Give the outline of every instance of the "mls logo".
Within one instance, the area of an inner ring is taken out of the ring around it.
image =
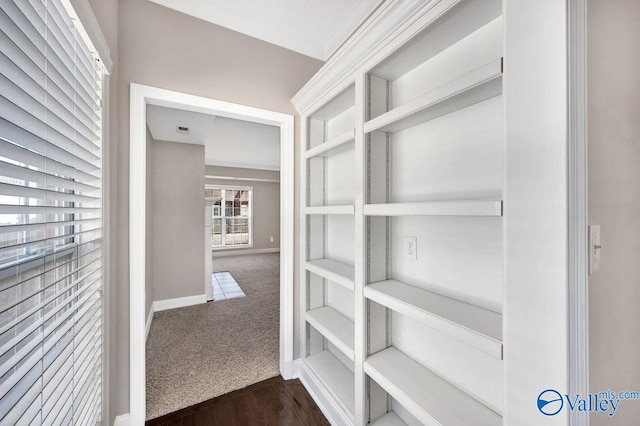
[[[563,397],[560,393],[555,390],[551,389],[547,389],[540,393],[537,399],[537,406],[539,411],[543,414],[549,416],[553,416],[557,414],[562,410],[564,403]]]

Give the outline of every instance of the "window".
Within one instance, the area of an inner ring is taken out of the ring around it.
[[[227,247],[252,247],[252,187],[227,187],[213,186],[208,188],[213,199],[212,214],[212,247],[216,248]]]
[[[100,296],[102,284],[102,113],[103,67],[87,46],[68,2],[64,0],[15,0],[0,2],[0,424],[95,424],[102,419],[102,304]]]

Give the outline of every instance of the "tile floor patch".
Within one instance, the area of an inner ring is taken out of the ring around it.
[[[246,295],[229,272],[217,272],[212,275],[212,284],[214,292],[214,301],[224,300],[243,297]]]

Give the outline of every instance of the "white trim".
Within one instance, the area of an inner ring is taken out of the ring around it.
[[[103,131],[102,135],[103,165],[102,173],[103,177],[102,215],[103,219],[103,263],[102,268],[103,272],[102,295],[102,364],[102,405],[102,419],[105,424],[110,424],[110,365],[111,329],[110,324],[113,288],[115,288],[116,282],[112,280],[111,269],[113,265],[111,251],[113,247],[112,240],[112,230],[117,228],[112,225],[115,221],[115,215],[111,215],[112,200],[110,196],[111,188],[110,182],[114,175],[111,170],[111,163],[110,158],[112,150],[110,125],[112,116],[111,111],[110,92],[111,76],[105,75],[103,81]]]
[[[246,169],[259,170],[278,171],[280,170],[280,166],[259,165],[253,164],[233,162],[227,162],[217,161],[215,162],[207,162],[206,166],[235,168]]]
[[[589,336],[588,281],[588,244],[587,229],[588,225],[587,122],[587,0],[568,0],[568,171],[568,305],[569,341],[568,372],[569,378],[568,393],[585,395],[589,392]],[[573,426],[588,426],[590,416],[573,411],[569,416],[569,424]]]
[[[152,302],[146,322],[145,341],[149,338],[148,337],[149,333],[155,311],[154,306],[155,301],[153,304]]]
[[[93,48],[93,53],[99,58],[103,65],[107,74],[111,74],[113,63],[110,54],[110,48],[103,34],[99,24],[92,10],[88,0],[63,0],[63,4],[66,3],[71,6],[74,11],[77,18],[80,22],[82,27],[81,34],[89,46]]]
[[[290,379],[299,378],[301,373],[302,367],[302,363],[303,363],[301,358],[296,358],[291,364],[291,377],[287,378],[286,376],[285,379]]]
[[[271,179],[257,178],[239,177],[223,176],[205,175],[205,179],[229,180],[238,181],[258,182],[275,183],[280,183],[280,179]],[[206,184],[212,186],[214,184]]]
[[[292,115],[151,87],[132,83],[130,87],[130,198],[129,215],[130,309],[130,412],[131,424],[144,424],[146,410],[145,373],[145,249],[146,231],[145,227],[146,171],[146,105],[155,105],[276,126],[280,127],[281,149],[281,197],[280,238],[282,255],[280,259],[280,371],[284,372],[286,366],[291,365],[293,358],[293,303],[294,161],[294,119]]]
[[[212,254],[219,251],[224,252],[224,251],[235,250],[241,250],[243,251],[252,249],[253,245],[251,244],[243,244],[245,245],[241,245],[219,246],[211,246]]]
[[[296,360],[295,368],[299,370],[297,377],[301,382],[316,404],[320,409],[331,425],[348,425],[354,422],[340,407],[324,385],[317,379],[315,375],[308,367],[306,363],[300,360]]]
[[[132,423],[130,421],[130,417],[129,413],[125,413],[116,417],[114,421],[113,426],[128,426]]]
[[[152,307],[151,313],[158,312],[166,310],[190,306],[207,303],[206,294],[201,294],[199,295],[189,296],[171,299],[157,300],[153,302]]]
[[[234,190],[246,190],[253,191],[253,186],[241,185],[221,185],[206,183],[205,186],[208,189],[213,189],[218,188]]]
[[[212,257],[223,257],[243,255],[249,255],[271,253],[276,253],[280,252],[280,248],[274,248],[252,249],[244,249],[236,247],[227,247],[225,248],[219,248],[213,249]]]

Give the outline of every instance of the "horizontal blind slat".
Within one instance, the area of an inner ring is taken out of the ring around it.
[[[3,118],[11,122],[17,126],[35,135],[39,138],[68,152],[72,152],[76,156],[89,163],[95,162],[101,159],[101,155],[95,155],[100,151],[90,151],[85,148],[52,127],[46,124],[44,120],[44,109],[40,103],[26,99],[18,100],[18,104],[14,102],[0,93],[0,106],[3,111]],[[7,96],[11,96],[15,95],[15,89],[7,87]],[[33,110],[29,110],[30,107],[37,108]]]
[[[49,175],[70,177],[79,182],[93,182],[101,178],[95,175],[89,174],[75,168],[73,164],[66,164],[58,161],[52,158],[17,145],[8,141],[3,139],[0,139],[0,158],[10,159],[14,161],[28,166],[33,169]]]
[[[4,417],[0,420],[3,424],[12,425],[17,425],[19,420],[32,404],[35,399],[39,397],[42,388],[41,379],[38,377],[30,386],[28,390],[22,394],[20,398],[14,403]],[[2,406],[4,401],[0,403],[0,413],[4,412]]]
[[[97,176],[93,173],[101,170],[93,162],[78,158],[73,153],[48,142],[44,139],[15,124],[0,117],[0,137],[4,140],[6,144],[10,143],[36,154],[43,156],[60,164],[68,166],[74,166],[76,170],[84,173],[90,176]]]
[[[87,265],[98,259],[102,258],[102,251],[98,239],[82,245],[74,247],[70,249],[64,249],[57,253],[49,254],[43,256],[39,256],[33,260],[34,264],[40,265],[43,269],[34,274],[27,277],[22,281],[19,278],[7,284],[5,288],[11,287],[40,276],[44,276],[72,262],[77,261],[79,265],[70,272],[77,272],[81,270]],[[76,258],[68,260],[68,255],[73,249],[77,249],[79,253]],[[45,289],[50,286],[55,284],[57,280],[45,282]],[[23,265],[19,263],[18,267]],[[66,260],[61,260],[63,258]]]
[[[71,368],[66,374],[61,376],[62,380],[57,384],[57,388],[53,389],[50,397],[44,403],[42,409],[42,416],[45,421],[52,416],[54,418],[60,414],[60,407],[67,403],[72,401],[70,394],[72,394],[73,384],[73,376]]]

